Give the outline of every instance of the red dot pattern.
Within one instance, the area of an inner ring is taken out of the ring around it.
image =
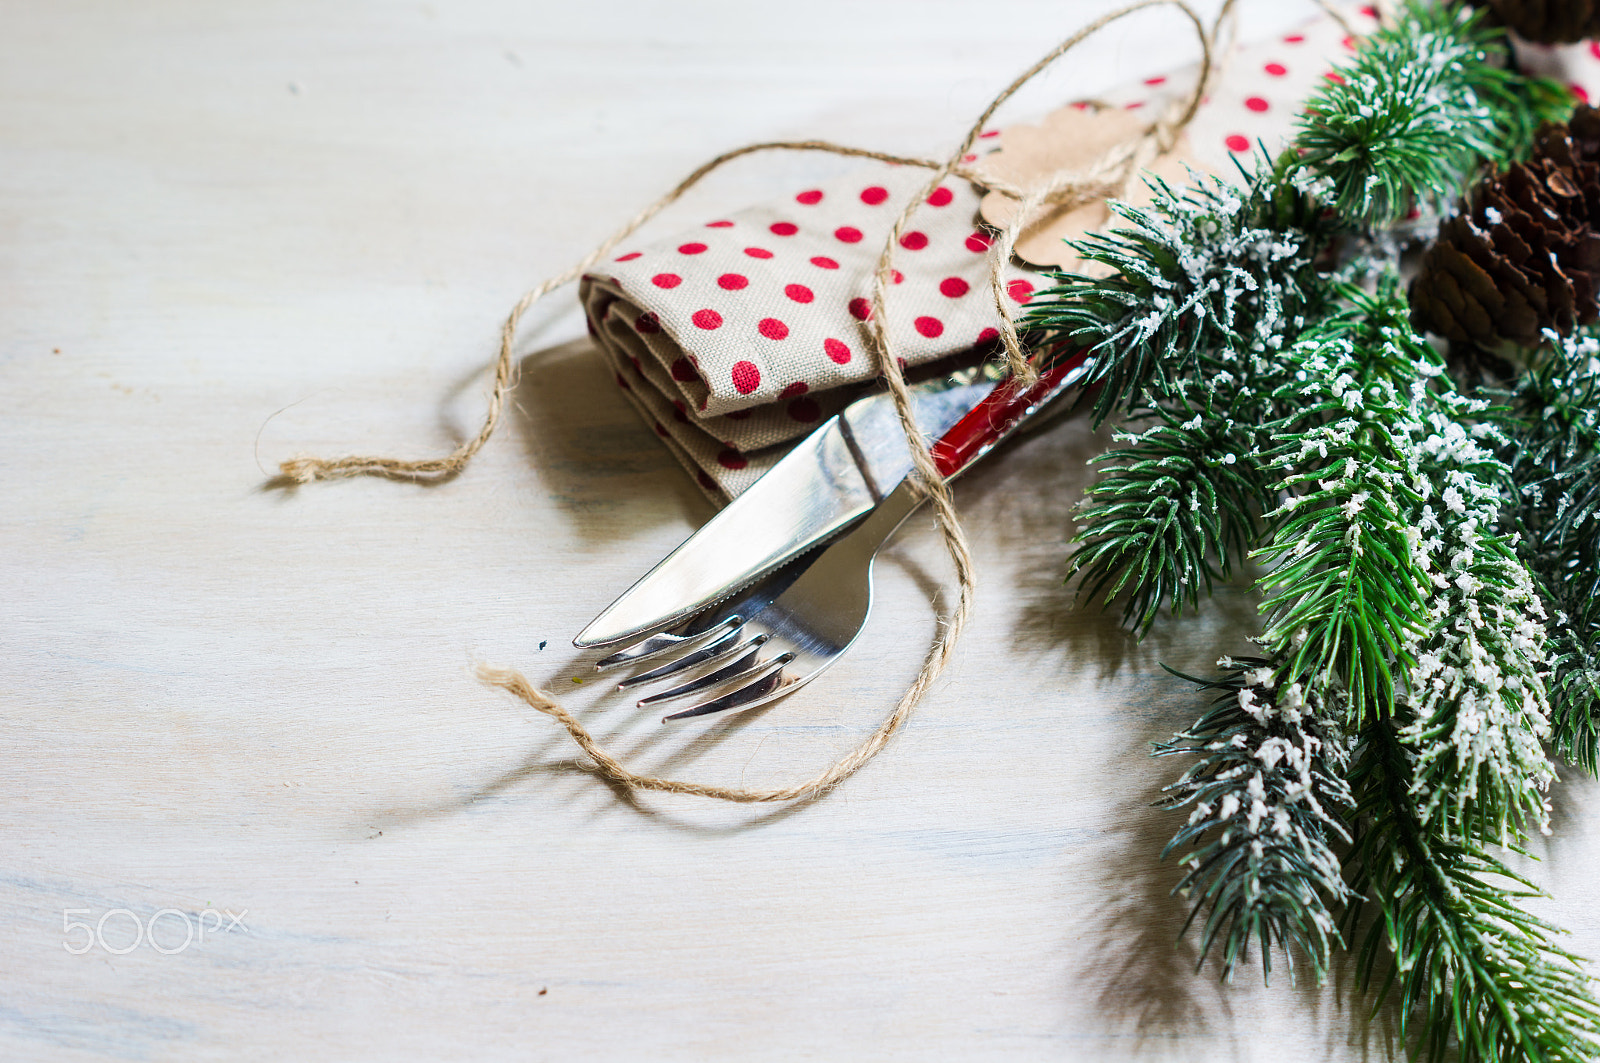
[[[766,467],[774,440],[795,437],[844,402],[838,385],[871,377],[873,270],[892,221],[915,196],[924,195],[893,251],[888,325],[902,358],[916,364],[975,344],[992,348],[999,340],[986,270],[996,235],[986,227],[970,228],[976,194],[957,178],[928,190],[919,171],[879,167],[864,177],[816,187],[800,186],[775,203],[697,227],[691,233],[618,256],[615,282],[594,276],[622,303],[610,320],[590,301],[602,346],[627,340],[635,346],[613,352],[613,365],[654,431],[661,427],[732,495]],[[1326,22],[1243,48],[1188,132],[1198,164],[1227,173],[1227,156],[1277,151],[1302,109],[1303,94],[1329,74],[1328,58],[1338,58],[1343,31]],[[1599,43],[1530,52],[1530,71],[1574,86],[1574,95],[1600,89],[1600,66],[1557,70],[1556,61],[1600,64]],[[1153,76],[1102,95],[1110,107],[1163,112],[1192,87],[1192,74]],[[1001,292],[1018,309],[1036,297],[1044,282],[1008,271]],[[975,143],[969,163],[998,148],[1006,134],[989,128]],[[675,357],[674,339],[703,360]],[[1372,24],[1351,11],[1355,32],[1368,32]],[[677,392],[657,395],[641,379]]]
[[[910,170],[894,181],[802,190],[772,212],[701,224],[696,233],[622,256],[616,275],[585,278],[611,286],[634,336],[649,343],[615,353],[618,386],[629,389],[651,429],[689,453],[731,494],[766,466],[752,454],[772,445],[772,432],[798,434],[840,408],[840,383],[871,378],[873,360],[858,356],[870,343],[872,269],[898,208],[921,188]],[[975,195],[965,182],[953,181],[927,192],[919,221],[901,234],[895,253],[903,258],[885,272],[898,293],[889,306],[903,365],[957,352],[980,327],[963,327],[972,314],[992,315],[988,299],[978,299],[993,235],[969,228]],[[815,207],[829,211],[811,226],[783,217],[782,207],[798,213]],[[640,381],[673,388],[677,395],[640,386]],[[684,345],[682,354],[671,354],[674,339]],[[657,369],[649,361],[664,354]]]
[[[736,390],[743,395],[751,393],[759,386],[761,379],[761,374],[759,369],[754,363],[747,360],[742,360],[735,363],[732,368],[731,375],[732,382]]]

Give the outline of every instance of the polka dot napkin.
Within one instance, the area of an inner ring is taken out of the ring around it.
[[[867,346],[873,272],[882,246],[906,200],[926,186],[929,174],[918,168],[887,166],[707,222],[702,228],[620,256],[582,282],[581,297],[599,345],[612,364],[619,385],[708,490],[735,496],[781,456],[782,444],[797,439],[851,400],[875,374]],[[914,366],[988,343],[999,335],[988,281],[990,233],[976,226],[978,196],[970,183],[954,180],[934,191],[901,239],[888,313],[898,355]],[[1033,272],[1013,266],[1006,291],[1019,308],[1041,282]]]
[[[625,251],[584,277],[579,291],[591,332],[626,396],[716,502],[734,498],[779,459],[790,445],[863,392],[875,374],[867,347],[872,273],[884,241],[904,204],[927,185],[926,170],[880,165],[856,175],[704,222],[699,228]],[[987,251],[995,235],[979,217],[980,194],[966,181],[952,179],[933,192],[915,214],[897,249],[887,322],[899,356],[912,366],[994,345],[999,321],[988,286]],[[1346,27],[1326,15],[1284,36],[1234,49],[1220,82],[1187,129],[1194,161],[1221,174],[1234,170],[1229,158],[1282,149],[1304,100],[1354,45],[1350,32],[1370,32],[1378,12],[1365,6],[1344,11]],[[1583,99],[1600,92],[1600,45],[1584,44],[1563,48],[1523,47],[1519,54],[1528,68],[1569,83]],[[1158,112],[1191,91],[1198,69],[1194,65],[1099,96],[1098,105]],[[1007,293],[1018,309],[1049,280],[1020,262],[1007,267]],[[1003,131],[988,131],[980,140],[980,154],[1004,149]]]

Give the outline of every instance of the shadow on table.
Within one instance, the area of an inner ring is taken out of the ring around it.
[[[597,781],[609,789],[615,801],[594,805],[589,817],[598,819],[623,809],[668,829],[708,836],[731,835],[761,828],[794,816],[826,796],[827,790],[799,800],[743,803],[710,802],[686,813],[663,808],[652,791],[635,790],[608,777],[590,763],[560,723],[523,706],[530,720],[544,729],[520,764],[439,805],[393,808],[363,819],[363,831],[369,822],[389,830],[465,813],[481,802],[528,787],[564,803],[589,802]],[[662,706],[638,707],[606,681],[553,692],[585,727],[597,731],[595,737],[607,753],[638,774],[662,778],[696,777],[696,766],[726,742],[747,733],[782,702],[734,714],[670,726],[656,726],[663,713]],[[919,563],[903,553],[890,550],[881,559],[885,565],[901,568],[923,594],[937,600],[943,589]],[[556,670],[562,675],[587,674],[608,649],[584,650]],[[873,719],[831,756],[820,756],[815,765],[818,774],[856,747],[879,723]],[[720,785],[758,790],[790,785],[795,780],[787,774],[781,783],[725,781]],[[564,778],[573,785],[553,785]]]
[[[1153,807],[1181,765],[1153,762],[1141,785],[1134,786],[1107,818],[1114,824],[1095,863],[1103,876],[1091,891],[1100,900],[1076,920],[1074,940],[1063,941],[1062,952],[1078,959],[1065,973],[1065,995],[1092,993],[1092,1007],[1074,1009],[1074,1036],[1135,1045],[1135,1056],[1169,1057],[1175,1044],[1208,1043],[1207,1058],[1228,1058],[1221,1046],[1234,1045],[1233,1055],[1254,1057],[1262,1050],[1252,1018],[1261,1014],[1270,993],[1286,1000],[1314,1038],[1319,1030],[1327,1046],[1326,1057],[1378,1060],[1400,1059],[1397,1010],[1392,997],[1373,1018],[1371,994],[1358,992],[1354,951],[1335,949],[1327,987],[1317,987],[1302,967],[1278,950],[1274,952],[1271,987],[1262,987],[1259,952],[1237,967],[1231,985],[1219,982],[1219,947],[1199,966],[1199,924],[1183,931],[1191,900],[1173,893],[1184,872],[1175,860],[1160,861],[1159,854],[1186,814]],[[1142,758],[1151,739],[1166,737],[1149,724],[1135,728],[1125,758]]]
[[[1174,617],[1164,611],[1143,639],[1135,638],[1121,623],[1123,601],[1106,602],[1079,594],[1077,583],[1066,581],[1078,504],[1097,474],[1090,461],[1113,445],[1111,427],[1093,430],[1087,407],[1065,413],[961,484],[959,503],[970,522],[984,524],[987,546],[1010,581],[1005,590],[1012,604],[1011,637],[1016,645],[1079,675],[1087,664],[1101,681],[1132,676],[1160,676],[1163,663],[1194,674],[1204,674],[1221,654],[1247,652],[1246,638],[1259,629],[1249,572],[1229,584],[1217,584],[1198,610]]]
[[[618,392],[611,375],[587,337],[529,354],[521,360],[519,381],[510,401],[509,416],[540,486],[575,527],[577,540],[600,550],[668,520],[698,527],[716,511],[677,461]]]
[[[1107,819],[1116,825],[1106,840],[1103,881],[1089,891],[1099,902],[1074,926],[1075,942],[1062,952],[1079,958],[1064,992],[1094,992],[1091,1014],[1098,1028],[1073,1033],[1136,1043],[1158,1057],[1196,1036],[1243,1048],[1255,1034],[1242,1017],[1261,1005],[1257,989],[1245,1013],[1232,986],[1218,986],[1215,953],[1198,974],[1198,926],[1182,933],[1190,902],[1171,893],[1184,873],[1173,860],[1161,862],[1158,855],[1182,822],[1182,815],[1153,808],[1184,765],[1147,757],[1152,742],[1168,738],[1198,715],[1205,703],[1186,682],[1163,671],[1163,664],[1197,676],[1210,676],[1218,656],[1249,651],[1248,637],[1261,630],[1250,570],[1239,574],[1231,584],[1217,584],[1195,612],[1160,616],[1141,640],[1120,624],[1122,603],[1082,599],[1065,579],[1078,502],[1097,474],[1089,461],[1113,445],[1110,428],[1093,431],[1087,409],[1065,413],[959,483],[957,502],[969,525],[982,527],[980,569],[998,573],[1009,607],[1009,638],[1038,668],[1082,682],[1086,674],[1116,694],[1130,744],[1116,756],[1141,775]],[[1391,1002],[1371,1019],[1372,997],[1357,992],[1351,953],[1336,952],[1328,988],[1318,988],[1303,976],[1294,984],[1286,957],[1275,954],[1271,993],[1288,995],[1309,1023],[1325,1031],[1330,1054],[1382,1060],[1396,1056],[1398,1015]],[[1261,975],[1259,956],[1235,972],[1239,990]]]

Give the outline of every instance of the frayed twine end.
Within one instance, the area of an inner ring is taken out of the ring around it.
[[[326,464],[321,459],[302,457],[280,462],[279,471],[281,476],[298,484],[308,484],[320,479],[329,478]]]

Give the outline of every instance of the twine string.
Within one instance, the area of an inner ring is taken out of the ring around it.
[[[995,97],[968,130],[958,149],[942,162],[811,140],[763,142],[734,149],[710,159],[614,233],[576,264],[523,294],[502,325],[493,386],[479,433],[443,457],[419,460],[356,456],[328,459],[298,456],[279,465],[282,476],[293,483],[365,475],[420,482],[442,482],[460,473],[494,433],[516,381],[514,343],[522,316],[546,294],[571,282],[720,166],[746,155],[773,150],[815,151],[920,167],[934,172],[925,187],[904,206],[882,248],[875,273],[869,321],[873,357],[894,404],[912,456],[916,481],[932,508],[940,535],[957,577],[958,597],[913,681],[878,727],[859,745],[812,778],[784,787],[757,789],[712,785],[636,773],[606,751],[571,712],[515,669],[480,665],[476,671],[481,681],[504,690],[561,724],[603,777],[632,790],[679,793],[739,803],[785,802],[819,795],[837,785],[871,760],[903,725],[946,666],[969,619],[975,585],[972,557],[949,490],[935,466],[919,426],[887,321],[887,296],[895,250],[912,216],[945,179],[955,176],[1018,200],[1018,209],[989,250],[990,285],[1002,324],[1001,333],[1010,372],[1024,386],[1038,375],[1022,347],[1006,301],[1004,272],[1019,233],[1045,208],[1071,207],[1119,194],[1149,151],[1167,152],[1197,111],[1218,67],[1214,41],[1237,1],[1226,0],[1211,31],[1186,0],[1137,0],[1086,25],[1033,64]],[[1115,148],[1086,172],[1057,172],[1040,187],[1020,188],[967,168],[962,162],[998,109],[1027,83],[1096,32],[1136,12],[1159,6],[1177,7],[1194,26],[1202,48],[1201,72],[1185,107],[1153,125],[1131,143]]]

